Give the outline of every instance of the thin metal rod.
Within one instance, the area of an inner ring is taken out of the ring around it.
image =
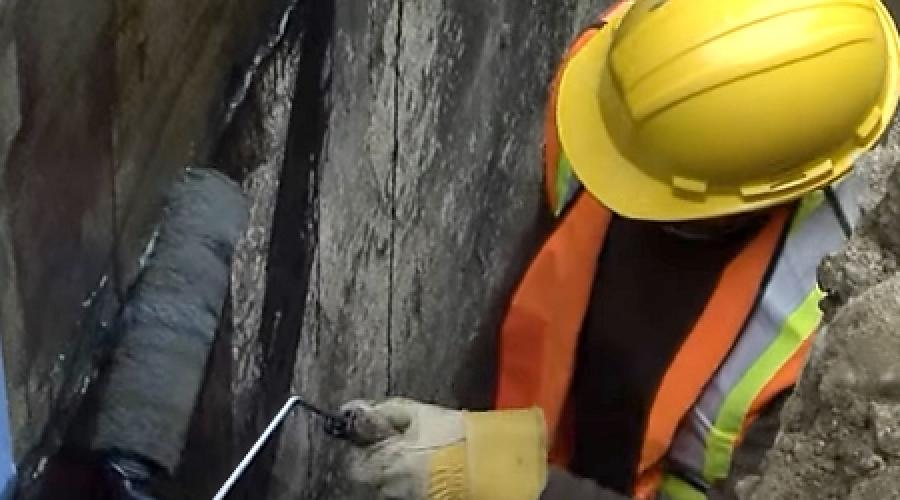
[[[836,192],[832,186],[827,186],[824,190],[827,201],[831,206],[846,238],[849,239],[852,237],[853,227],[849,220],[845,211]]]
[[[294,396],[288,399],[276,416],[269,424],[265,430],[216,494],[212,500],[224,500],[225,497],[253,461],[258,453],[264,446],[274,432],[290,413],[294,407],[300,404],[307,406],[299,397]]]

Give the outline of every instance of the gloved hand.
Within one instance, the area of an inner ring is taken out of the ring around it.
[[[540,409],[482,412],[461,412],[404,399],[391,399],[379,404],[357,401],[350,402],[342,409],[364,416],[373,432],[394,434],[373,445],[356,449],[351,457],[351,475],[355,481],[377,488],[380,498],[387,500],[538,500],[546,482],[547,458],[543,417]]]

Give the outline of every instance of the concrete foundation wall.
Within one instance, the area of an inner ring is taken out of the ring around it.
[[[209,497],[292,391],[332,410],[347,399],[402,394],[451,405],[486,407],[491,401],[496,327],[515,282],[550,221],[542,204],[540,160],[545,101],[549,82],[566,45],[608,2],[441,1],[375,0],[364,2],[301,2],[292,20],[293,46],[280,48],[254,88],[255,111],[232,133],[258,145],[224,154],[221,166],[235,162],[261,166],[245,183],[253,202],[253,219],[235,265],[231,316],[220,332],[176,490]],[[370,498],[370,492],[354,491],[341,473],[344,446],[328,439],[304,413],[289,418],[276,446],[268,447],[245,475],[232,498]],[[296,87],[288,104],[278,90],[294,78]],[[300,55],[294,71],[283,68]]]
[[[376,0],[367,2],[335,2],[334,30],[328,74],[326,132],[321,160],[317,167],[318,187],[313,200],[314,244],[304,316],[288,327],[301,332],[290,388],[331,409],[350,398],[375,398],[400,394],[455,406],[486,407],[491,401],[496,327],[515,282],[548,222],[540,193],[542,128],[547,87],[564,48],[580,27],[608,2],[554,2],[507,0],[421,2]],[[351,491],[340,471],[343,446],[328,439],[307,415],[297,415],[282,436],[270,498],[368,498],[367,493]]]
[[[29,474],[58,445],[113,336],[108,328],[158,216],[161,191],[181,167],[192,162],[212,162],[239,178],[263,168],[245,184],[258,209],[246,256],[257,264],[236,269],[234,320],[224,324],[192,434],[193,451],[216,445],[223,451],[215,468],[189,450],[184,471],[204,470],[206,479],[179,478],[181,492],[210,489],[290,390],[300,390],[329,407],[351,397],[402,393],[452,404],[488,405],[493,332],[511,287],[545,223],[539,187],[541,126],[547,86],[562,51],[579,26],[607,2],[423,2],[376,0],[360,3],[298,2],[290,41],[272,86],[254,84],[260,101],[242,107],[223,141],[219,141],[228,100],[242,81],[243,69],[286,2],[140,2],[128,0],[81,2],[0,2],[0,233],[0,310],[16,457]],[[331,473],[341,454],[299,418],[288,428],[280,448],[247,484],[265,487],[270,469],[277,470],[271,497],[292,495],[346,498],[349,493]],[[262,123],[252,116],[267,106],[280,110],[279,121]],[[259,145],[267,137],[276,141],[242,151],[244,141]],[[433,368],[432,376],[422,377],[422,366]]]

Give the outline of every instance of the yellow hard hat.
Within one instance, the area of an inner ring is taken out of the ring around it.
[[[610,17],[610,25],[598,32],[566,65],[559,86],[557,124],[561,147],[585,188],[613,211],[630,218],[665,221],[707,218],[755,210],[790,201],[838,180],[850,170],[857,156],[872,146],[889,124],[898,99],[898,32],[886,8],[877,0],[639,0]]]

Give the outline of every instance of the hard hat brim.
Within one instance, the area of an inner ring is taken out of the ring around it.
[[[614,212],[626,218],[659,221],[674,221],[710,218],[763,209],[795,200],[804,193],[791,192],[759,200],[745,198],[739,193],[709,192],[698,198],[676,191],[670,182],[652,177],[622,154],[614,140],[601,110],[600,93],[604,78],[608,78],[607,59],[615,30],[610,26],[596,34],[566,63],[560,83],[556,110],[557,130],[561,147],[582,184],[592,195]],[[886,128],[896,107],[897,91],[897,31],[892,23],[886,29],[889,33],[889,70],[882,128]],[[846,164],[839,175],[824,180],[819,187],[835,182],[849,169]]]

